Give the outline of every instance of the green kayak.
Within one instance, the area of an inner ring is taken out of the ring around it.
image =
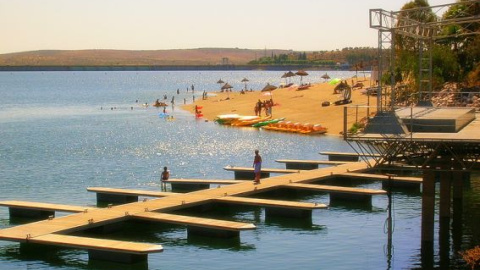
[[[257,123],[252,125],[252,127],[261,127],[269,124],[276,123],[280,122],[281,121],[285,120],[285,118],[275,118],[277,119],[273,119]]]

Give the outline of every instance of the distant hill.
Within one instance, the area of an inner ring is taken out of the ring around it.
[[[137,51],[129,50],[47,50],[0,54],[0,66],[154,66],[197,65],[244,65],[251,61],[261,57],[268,56],[275,54],[285,54],[293,52],[288,50],[260,50],[229,48],[199,48],[197,49],[152,50]]]

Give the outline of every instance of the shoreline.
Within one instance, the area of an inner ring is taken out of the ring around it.
[[[351,103],[343,105],[334,105],[333,102],[343,99],[341,93],[334,93],[334,89],[336,85],[331,85],[327,82],[313,83],[307,90],[298,90],[298,87],[293,86],[288,88],[278,88],[270,93],[256,90],[242,94],[238,91],[232,92],[208,92],[209,96],[202,101],[201,96],[193,103],[184,105],[181,108],[194,114],[195,106],[202,106],[201,111],[205,120],[213,121],[217,115],[228,114],[255,115],[254,108],[256,102],[266,100],[272,98],[276,105],[273,107],[272,118],[285,118],[285,121],[297,122],[303,124],[320,124],[328,129],[326,134],[331,135],[337,135],[342,134],[344,127],[344,107],[349,107],[359,106],[354,110],[347,110],[347,129],[351,127],[353,123],[366,116],[367,110],[365,106],[369,105],[371,113],[376,107],[376,98],[373,96],[367,96],[365,92],[366,88],[370,87],[370,77],[350,78],[345,80],[350,85],[360,82],[364,84],[363,88],[356,88],[352,90]],[[322,102],[330,102],[330,106],[322,106]],[[263,111],[261,115],[265,115]]]

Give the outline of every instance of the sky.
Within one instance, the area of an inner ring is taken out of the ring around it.
[[[377,47],[377,31],[369,28],[369,9],[379,8],[389,11],[398,11],[408,0],[252,0],[232,1],[210,0],[55,0],[0,0],[0,54],[18,52],[40,50],[72,50],[95,49],[144,50],[184,49],[213,47],[218,48],[266,49],[289,49],[297,51],[313,51],[341,49],[347,47]],[[456,0],[428,0],[431,6],[452,3]]]

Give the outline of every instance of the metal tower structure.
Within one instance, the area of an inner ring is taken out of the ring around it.
[[[479,34],[480,15],[480,0],[464,1],[436,6],[410,9],[399,11],[386,11],[382,9],[370,9],[370,27],[378,30],[378,78],[377,97],[377,112],[374,118],[370,118],[363,134],[344,135],[345,140],[360,154],[368,154],[377,153],[382,156],[369,161],[371,167],[388,164],[400,159],[424,168],[429,167],[439,155],[454,163],[455,170],[465,170],[480,159],[480,141],[476,135],[469,136],[461,140],[456,140],[449,137],[445,139],[433,139],[426,135],[422,135],[421,139],[400,120],[395,111],[395,103],[396,91],[394,87],[387,88],[382,85],[382,77],[387,71],[391,76],[391,86],[395,85],[395,43],[398,37],[408,37],[408,41],[418,54],[418,81],[419,101],[429,101],[432,94],[432,48],[434,43],[444,39]],[[412,114],[411,118],[420,117],[439,108],[431,108]],[[448,18],[443,18],[439,16],[457,4],[456,14],[449,14]],[[449,27],[456,31],[444,31]]]
[[[377,111],[381,112],[387,110],[392,111],[395,104],[395,90],[392,86],[390,93],[390,106],[388,106],[388,95],[387,88],[383,87],[381,79],[386,69],[391,76],[391,85],[395,85],[394,70],[395,72],[395,39],[399,36],[412,38],[415,42],[415,48],[418,52],[418,63],[419,67],[418,82],[418,89],[419,95],[428,92],[427,96],[418,96],[420,100],[429,100],[432,90],[432,46],[437,41],[448,38],[479,34],[476,30],[478,27],[471,29],[472,24],[480,23],[480,17],[477,15],[472,16],[462,11],[469,10],[480,10],[480,1],[474,0],[428,7],[415,8],[398,11],[386,11],[382,9],[370,9],[370,28],[378,29],[378,74]],[[439,15],[455,5],[459,6],[457,14],[452,14],[447,18],[443,18]],[[448,32],[443,30],[448,26],[454,26],[456,31]]]

